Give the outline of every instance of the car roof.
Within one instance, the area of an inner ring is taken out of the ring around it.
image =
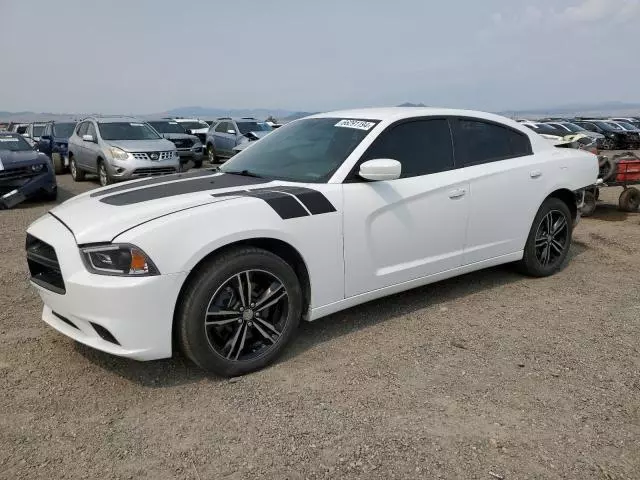
[[[519,125],[518,123],[505,117],[490,113],[470,110],[429,107],[388,107],[384,108],[370,108],[334,111],[313,115],[310,118],[338,118],[365,119],[385,121],[393,121],[422,116],[451,116],[472,117],[496,121],[513,125]]]
[[[94,120],[100,123],[111,123],[126,122],[130,122],[145,123],[145,121],[141,119],[135,117],[127,116],[90,116],[83,119],[83,120]]]

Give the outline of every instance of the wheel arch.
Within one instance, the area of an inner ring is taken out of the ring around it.
[[[242,247],[251,247],[260,248],[270,252],[278,256],[291,266],[299,280],[303,294],[303,319],[307,318],[311,301],[311,284],[308,266],[300,252],[294,246],[287,242],[282,240],[270,237],[257,237],[234,241],[214,249],[199,260],[191,270],[181,287],[174,308],[172,326],[172,349],[175,353],[177,347],[176,316],[178,311],[178,307],[183,298],[190,283],[200,271],[203,265],[213,257],[232,249]]]
[[[575,223],[577,217],[578,211],[575,193],[568,189],[565,188],[561,188],[554,191],[545,198],[556,198],[562,201],[566,204],[570,211],[573,219]]]

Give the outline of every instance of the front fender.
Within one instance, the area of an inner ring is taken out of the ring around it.
[[[268,204],[257,198],[240,197],[227,201],[214,203],[192,208],[161,217],[138,226],[117,236],[113,241],[131,243],[140,247],[149,255],[163,275],[191,271],[203,258],[221,248],[240,241],[262,238],[275,239],[287,243],[299,252],[307,267],[312,286],[312,306],[320,306],[344,299],[344,274],[342,232],[342,213],[337,212],[286,219],[281,218]]]

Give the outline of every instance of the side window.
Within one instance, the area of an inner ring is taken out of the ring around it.
[[[215,127],[215,131],[218,132],[222,133],[226,133],[227,129],[226,127],[227,123],[227,122],[222,121],[218,123],[219,124]]]
[[[585,123],[580,125],[582,126],[582,127],[590,131],[595,132],[597,131],[597,127],[593,124],[589,123]]]
[[[79,124],[77,128],[77,135],[81,137],[86,134],[88,126],[88,122],[83,122]]]
[[[238,133],[238,129],[236,124],[234,123],[236,122],[228,122],[227,125],[227,130],[234,130],[235,133]]]
[[[456,154],[463,165],[474,165],[529,155],[533,154],[529,138],[525,134],[504,126],[480,120],[470,119],[458,119],[455,136]]]
[[[380,135],[364,155],[362,161],[378,158],[389,158],[399,161],[402,166],[401,178],[407,178],[450,170],[454,168],[452,139],[448,121],[444,119],[426,119],[424,120],[414,120],[391,127]]]
[[[97,139],[96,130],[94,124],[91,122],[86,122],[88,123],[87,130],[86,134],[91,135],[93,136],[94,140]]]

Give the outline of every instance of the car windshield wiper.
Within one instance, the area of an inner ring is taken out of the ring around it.
[[[248,177],[259,178],[263,178],[263,177],[257,174],[245,169],[246,170],[236,171],[223,171],[221,172],[235,175],[239,175]]]

